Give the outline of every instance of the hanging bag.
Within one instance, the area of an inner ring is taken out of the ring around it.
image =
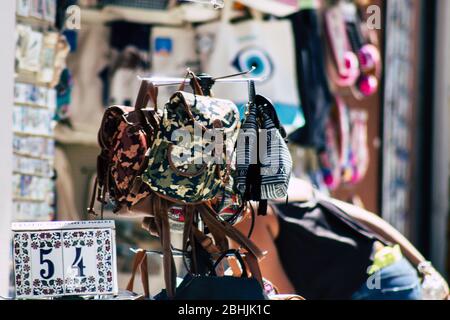
[[[156,101],[157,89],[150,83],[143,81],[134,107],[113,105],[105,111],[98,134],[98,141],[101,151],[97,159],[97,176],[89,208],[89,213],[94,213],[94,202],[97,194],[97,199],[102,205],[102,214],[103,207],[109,200],[113,205],[113,211],[118,214],[135,216],[140,215],[148,215],[142,201],[151,196],[150,188],[140,182],[140,176],[145,168],[148,160],[147,152],[156,135],[159,125],[160,117],[156,108]],[[146,108],[150,99],[153,103],[155,108]]]
[[[292,168],[292,159],[289,150],[285,141],[286,133],[281,125],[276,112],[270,100],[261,95],[256,95],[254,101],[249,102],[249,110],[238,140],[237,149],[237,163],[236,188],[241,194],[245,201],[260,201],[258,214],[263,215],[266,213],[267,205],[267,200],[272,200],[282,198],[287,196],[287,191]]]
[[[297,82],[294,38],[290,22],[285,20],[264,20],[255,18],[235,23],[231,23],[233,1],[225,1],[225,6],[221,13],[221,21],[213,23],[204,24],[196,28],[198,49],[200,60],[201,71],[212,75],[229,74],[246,71],[256,67],[251,76],[264,78],[266,80],[259,82],[258,87],[261,93],[271,98],[283,125],[289,133],[304,125],[304,120],[300,105],[300,101],[297,88]],[[248,95],[245,88],[238,86],[226,86],[216,85],[212,92],[217,96],[232,100],[239,108],[243,117],[245,106],[248,100]]]
[[[234,149],[239,127],[239,114],[237,108],[231,101],[204,96],[195,75],[189,73],[194,84],[195,95],[181,90],[175,93],[165,107],[162,121],[155,140],[150,149],[150,161],[143,175],[144,182],[159,196],[174,202],[184,204],[198,204],[215,198],[225,187],[229,183],[231,166],[230,151]],[[207,154],[208,147],[212,142],[208,142],[204,135],[206,133],[219,133],[222,137],[214,149],[210,147],[211,153]],[[182,142],[174,143],[173,136],[182,135]],[[216,158],[217,146],[223,150],[221,158]]]
[[[238,250],[228,250],[219,257],[211,270],[211,274],[206,276],[199,276],[188,274],[178,288],[176,289],[175,300],[266,300],[268,299],[263,290],[262,279],[258,264],[255,260],[248,259],[246,264]],[[230,276],[217,277],[215,270],[216,268],[229,254],[233,254],[240,265],[242,272],[240,277]],[[167,300],[167,293],[164,289],[155,299],[158,300]]]
[[[151,189],[153,195],[150,202],[150,211],[153,217],[146,221],[150,229],[154,229],[159,236],[162,244],[165,282],[168,296],[174,298],[176,272],[172,253],[168,212],[175,205],[184,207],[183,252],[187,252],[190,247],[194,259],[191,268],[195,271],[202,267],[195,262],[197,243],[210,254],[228,250],[228,237],[240,244],[256,259],[262,258],[263,254],[251,241],[238,231],[228,222],[222,219],[212,205],[212,200],[222,194],[224,189],[232,182],[230,152],[234,150],[239,127],[239,116],[236,106],[230,101],[204,96],[195,74],[188,72],[187,77],[191,77],[191,83],[195,94],[185,92],[183,84],[165,106],[163,114],[157,134],[149,150],[149,161],[141,180]],[[212,143],[202,138],[210,130],[217,130],[226,136],[225,144],[216,140]],[[226,158],[219,161],[215,158],[203,158],[205,150],[213,145],[214,157],[218,149]],[[181,134],[185,140],[182,145],[173,143],[173,135]],[[200,218],[205,223],[205,230],[200,230],[197,225]],[[209,233],[215,242],[205,235]],[[195,134],[200,133],[201,137]]]

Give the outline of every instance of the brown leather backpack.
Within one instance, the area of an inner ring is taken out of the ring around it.
[[[160,119],[156,106],[157,89],[151,83],[143,81],[134,107],[113,105],[105,111],[98,134],[98,142],[101,148],[101,152],[97,159],[97,176],[95,189],[92,194],[89,212],[94,213],[93,207],[95,198],[98,192],[97,200],[102,204],[102,216],[103,214],[103,205],[110,201],[114,206],[113,211],[121,215],[148,215],[147,206],[143,203],[151,193],[147,185],[140,183],[140,176],[145,168],[148,161],[147,153],[156,133]],[[156,108],[146,108],[150,98]]]

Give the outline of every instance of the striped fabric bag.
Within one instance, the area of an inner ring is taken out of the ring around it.
[[[238,141],[236,153],[237,157],[236,174],[235,180],[236,184],[236,188],[241,194],[245,201],[260,201],[258,214],[265,215],[267,207],[267,200],[279,199],[287,196],[287,191],[292,168],[292,159],[285,140],[286,134],[283,128],[280,124],[277,114],[270,100],[261,95],[256,95],[253,103],[249,103],[249,108],[246,119],[243,124]]]

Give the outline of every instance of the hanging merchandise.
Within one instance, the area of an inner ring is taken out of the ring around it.
[[[98,185],[99,200],[103,205],[107,200],[105,194],[109,193],[109,199],[113,204],[113,212],[119,212],[123,215],[146,215],[133,205],[148,197],[150,193],[148,186],[142,183],[138,184],[136,179],[143,171],[147,163],[146,155],[150,145],[154,138],[161,118],[155,110],[146,108],[148,101],[147,94],[155,89],[144,82],[138,95],[135,107],[111,106],[105,111],[98,135],[98,141],[102,150],[97,161],[97,178],[92,195],[89,211],[93,214],[93,207]],[[156,93],[152,92],[154,98]]]
[[[164,75],[170,77],[175,77],[184,73],[187,67],[194,72],[198,72],[198,58],[195,49],[195,34],[192,28],[153,27],[151,37],[151,74],[156,77]],[[168,101],[172,93],[171,88],[160,88],[159,93],[159,101],[164,103]]]
[[[55,88],[57,95],[56,109],[55,111],[54,120],[58,122],[67,124],[71,127],[70,118],[70,109],[72,94],[72,85],[73,87],[72,77],[69,69],[65,68],[60,75],[60,79],[58,83]]]
[[[41,32],[33,30],[30,26],[19,24],[16,27],[16,71],[21,72],[38,72],[40,69],[40,57],[41,49],[43,44],[43,40],[44,34]]]
[[[345,22],[341,10],[338,5],[326,9],[324,14],[326,31],[328,43],[328,55],[332,57],[332,62],[329,68],[329,74],[333,84],[334,83],[340,87],[350,87],[354,85],[360,76],[360,68],[357,55],[353,52],[347,35]]]
[[[325,146],[325,126],[332,103],[332,96],[329,89],[325,68],[321,34],[321,26],[318,9],[314,6],[310,7],[306,7],[290,17],[295,37],[295,41],[297,62],[298,88],[302,102],[302,106],[305,117],[305,126],[292,133],[289,138],[293,142],[303,146],[309,146],[321,151]]]
[[[362,180],[367,172],[369,160],[367,133],[367,112],[356,110],[350,110],[339,96],[336,96],[334,105],[330,113],[330,117],[327,122],[326,129],[326,133],[327,141],[326,148],[318,153],[320,165],[325,183],[332,190],[337,189],[341,184],[350,185],[356,184]]]
[[[351,180],[351,184],[356,184],[360,182],[365,176],[368,169],[369,163],[368,136],[367,128],[368,124],[368,115],[366,111],[351,110],[350,112],[351,132],[350,136],[351,152],[351,162],[353,174]]]
[[[379,80],[381,77],[381,57],[379,49],[369,42],[369,30],[363,29],[365,28],[361,18],[356,4],[350,1],[341,1],[339,5],[345,21],[346,29],[347,33],[353,52],[358,56],[360,69],[361,73],[353,90],[355,97],[360,98],[370,96],[374,94],[378,91],[379,84]]]
[[[273,200],[286,197],[292,169],[292,159],[285,141],[286,135],[278,119],[277,114],[271,102],[266,98],[260,95],[256,95],[254,99],[252,97],[248,105],[248,109],[247,116],[240,133],[237,145],[237,166],[236,186],[245,201],[259,201],[258,212],[259,215],[265,215],[267,208],[267,200]]]
[[[337,189],[340,184],[341,172],[339,154],[339,148],[336,134],[338,131],[334,123],[329,120],[326,124],[326,144],[324,149],[319,151],[318,158],[323,177],[323,180],[327,187],[333,190]]]
[[[288,21],[276,20],[263,21],[255,19],[234,24],[230,23],[232,1],[228,1],[222,12],[222,19],[219,23],[205,24],[197,28],[197,42],[200,59],[201,70],[212,75],[230,74],[245,71],[255,67],[252,76],[261,77],[265,79],[258,87],[260,93],[271,98],[281,122],[288,133],[304,125],[304,119],[301,111],[296,82],[297,81],[294,52],[294,44],[291,25]],[[214,89],[214,95],[225,98],[230,99],[238,105],[243,117],[248,95],[244,87],[237,86],[226,86],[217,85]]]
[[[230,101],[201,96],[202,91],[196,77],[192,72],[188,72],[195,94],[183,91],[185,81],[165,106],[159,126],[146,126],[145,113],[149,111],[155,114],[154,109],[143,109],[149,100],[157,101],[157,91],[152,83],[143,80],[135,111],[127,109],[128,113],[142,116],[133,121],[131,117],[120,125],[124,130],[139,129],[134,135],[138,140],[132,146],[125,144],[117,150],[105,145],[102,140],[102,133],[106,132],[102,126],[99,133],[100,143],[104,148],[98,162],[98,185],[100,194],[99,201],[104,204],[108,193],[110,197],[139,195],[136,205],[143,204],[140,212],[146,216],[143,223],[144,227],[159,236],[163,250],[164,275],[168,297],[175,298],[176,269],[172,253],[169,218],[169,211],[174,204],[181,205],[184,211],[183,252],[188,252],[189,246],[194,255],[201,250],[206,250],[207,254],[225,252],[228,248],[227,236],[247,250],[246,256],[260,258],[264,255],[250,240],[232,227],[230,223],[220,218],[210,201],[220,195],[231,181],[231,159],[239,126],[239,116],[236,106]],[[128,170],[119,185],[113,186],[116,177],[106,154],[111,157],[116,168],[125,167],[130,157],[135,158],[138,152],[145,157],[139,164],[134,162]],[[226,142],[207,143],[204,136],[212,132],[226,135]],[[199,215],[214,239],[214,242],[199,229],[197,224]],[[172,144],[172,133],[182,134],[180,143]],[[194,263],[190,268],[191,272],[202,273],[202,267]],[[125,203],[124,207],[127,213],[134,210],[133,206]],[[202,154],[207,150],[211,150],[211,158],[205,158]],[[149,195],[140,193],[142,187],[148,187]],[[196,132],[205,139],[197,139]],[[95,193],[92,198],[91,209],[95,198]],[[141,168],[146,170],[140,177]],[[117,137],[121,136],[119,129]]]
[[[348,109],[340,97],[335,97],[335,104],[332,109],[326,124],[326,144],[324,149],[318,151],[319,164],[321,168],[325,184],[332,190],[337,189],[342,182],[349,181],[352,177],[350,162],[350,152],[349,143],[350,133]]]
[[[336,97],[337,103],[339,106],[338,118],[340,131],[340,150],[341,184],[347,184],[351,183],[354,176],[354,168],[352,160],[353,154],[351,142],[351,132],[350,113],[350,109],[343,101],[340,97]]]
[[[174,298],[176,300],[268,300],[264,290],[263,279],[256,260],[251,260],[248,255],[244,260],[238,250],[230,250],[225,252],[219,257],[210,271],[211,275],[205,276],[195,276],[188,274],[177,288],[177,292]],[[240,266],[242,272],[240,277],[234,276],[216,276],[216,267],[230,254],[235,255],[236,259]],[[167,300],[168,296],[167,291],[163,290],[159,295],[155,297],[155,300]]]
[[[43,38],[43,42],[40,55],[40,66],[39,71],[37,74],[37,81],[43,83],[50,83],[54,80],[55,74],[55,67],[56,49],[59,39],[59,33],[55,32],[47,32]]]
[[[154,143],[150,151],[150,158],[149,165],[143,177],[153,191],[175,202],[196,204],[213,199],[222,191],[226,184],[232,183],[230,174],[231,158],[239,128],[239,116],[236,106],[230,101],[201,96],[203,95],[200,86],[197,82],[195,95],[182,92],[176,93],[165,107],[162,124]],[[211,142],[207,143],[205,138],[199,141],[195,134],[205,132],[213,134],[207,130],[215,130],[223,135],[219,140],[224,142],[220,155],[216,154],[217,150],[211,150],[211,154],[206,155],[204,150]],[[190,137],[182,137],[181,143],[175,144],[171,143],[174,129],[183,130]],[[196,81],[195,75],[192,80]]]

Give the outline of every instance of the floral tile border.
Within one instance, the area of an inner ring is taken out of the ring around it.
[[[116,294],[117,288],[117,282],[115,272],[116,268],[115,263],[115,233],[114,229],[81,229],[79,230],[53,230],[50,232],[43,231],[35,232],[16,232],[13,237],[14,263],[14,270],[16,293],[16,298],[29,298],[46,297],[68,295],[100,295]],[[92,276],[81,279],[75,279],[67,277],[47,280],[39,279],[32,279],[31,268],[31,248],[62,248],[63,252],[65,247],[75,246],[78,244],[89,246],[94,245],[94,240],[98,246],[96,259],[98,274],[97,278]],[[97,237],[93,239],[88,239],[93,236]]]

